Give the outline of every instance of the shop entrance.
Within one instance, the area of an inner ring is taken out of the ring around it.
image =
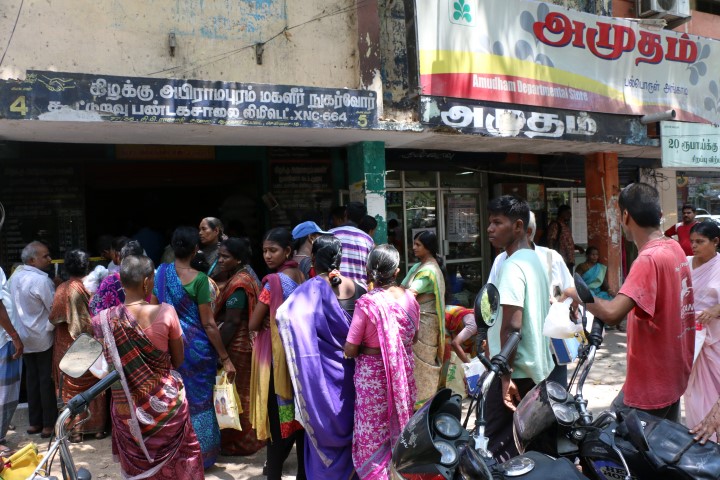
[[[483,285],[483,262],[486,257],[485,246],[485,222],[481,213],[485,211],[485,200],[482,191],[482,174],[458,175],[454,172],[432,172],[388,171],[386,179],[386,202],[388,225],[388,240],[398,248],[401,256],[401,272],[403,276],[416,260],[413,255],[412,246],[414,235],[423,230],[432,230],[438,235],[439,253],[445,260],[450,282],[446,287],[453,293],[453,303],[470,306],[476,294]]]

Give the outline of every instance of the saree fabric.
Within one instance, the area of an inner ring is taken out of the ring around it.
[[[189,418],[189,411],[182,379],[171,368],[170,354],[156,348],[124,306],[117,306],[103,311],[92,319],[95,336],[103,341],[106,360],[120,373],[120,380],[112,386],[112,446],[114,458],[120,463],[124,479],[192,480],[204,477],[200,447]],[[159,308],[169,309],[173,307],[164,305]]]
[[[693,366],[685,395],[685,413],[687,426],[692,428],[703,420],[720,396],[720,319],[716,318],[703,326],[705,337]],[[720,255],[716,254],[714,258],[699,267],[692,269],[692,281],[694,293],[694,303],[696,316],[705,310],[720,303]],[[692,257],[688,257],[690,265],[692,266]],[[714,434],[711,440],[718,441]]]
[[[220,293],[215,312],[217,317],[224,309],[227,301],[237,290],[242,289],[248,297],[248,317],[242,320],[227,348],[228,354],[236,370],[235,383],[244,411],[240,415],[241,431],[230,429],[221,429],[221,447],[224,455],[239,455],[244,456],[254,454],[265,446],[265,441],[258,440],[256,431],[252,427],[249,408],[250,402],[250,382],[254,334],[249,331],[248,319],[255,307],[260,289],[260,282],[255,273],[250,267],[246,266],[234,275],[227,283]]]
[[[594,296],[600,298],[607,300],[612,300],[612,297],[605,291],[601,290],[601,287],[605,278],[607,270],[606,266],[600,263],[595,263],[592,267],[582,274],[582,277]]]
[[[49,317],[50,322],[55,325],[55,331],[53,355],[53,369],[55,377],[55,384],[64,402],[68,402],[74,396],[87,390],[97,383],[98,379],[89,371],[78,378],[73,378],[67,375],[62,375],[59,366],[60,361],[76,338],[82,333],[93,334],[89,309],[90,296],[80,279],[71,279],[59,285],[56,291]],[[77,434],[104,433],[107,421],[107,395],[101,394],[92,401],[89,407],[90,418],[74,429]],[[88,414],[84,414],[79,418],[84,418]]]
[[[435,296],[420,303],[420,328],[418,341],[413,347],[415,359],[415,368],[414,375],[418,390],[415,408],[419,408],[426,401],[436,393],[439,386],[443,384],[441,367],[444,363],[444,353],[446,340],[445,327],[445,308],[444,304],[445,290],[443,275],[437,263],[433,262],[416,263],[410,270],[403,281],[403,286],[410,287],[420,284],[429,288],[416,289],[418,296],[425,293],[431,293]]]
[[[376,327],[379,336],[381,355],[360,354],[356,361],[354,380],[356,394],[352,454],[354,466],[361,479],[388,479],[392,450],[401,432],[413,414],[413,406],[417,392],[413,375],[414,363],[412,352],[412,340],[416,331],[416,320],[419,315],[419,306],[410,292],[406,294],[409,307],[405,310],[393,296],[381,288],[377,288],[357,300],[354,321],[369,321]]]
[[[253,351],[251,370],[251,390],[250,417],[252,425],[256,429],[258,439],[267,440],[271,438],[267,404],[270,390],[271,373],[279,411],[280,428],[282,438],[286,438],[303,427],[295,419],[295,411],[292,385],[288,370],[284,347],[279,335],[276,319],[276,312],[280,306],[298,286],[291,278],[279,272],[263,277],[263,289],[269,292],[269,302],[270,328],[261,330],[257,335]],[[297,267],[296,262],[286,262],[286,268]]]
[[[350,317],[340,304],[328,282],[321,278],[316,277],[301,284],[277,311],[276,319],[287,357],[287,363],[298,408],[297,414],[305,430],[305,470],[308,478],[347,479],[356,478],[352,458],[352,446],[355,400],[354,375],[354,360],[344,358],[344,346],[350,326]]]
[[[125,298],[125,294],[120,281],[119,272],[115,272],[108,275],[101,283],[97,291],[92,297],[89,308],[91,314],[96,315],[102,310],[123,304]]]
[[[184,354],[184,362],[178,369],[187,388],[187,396],[192,424],[201,446],[204,466],[208,468],[214,464],[220,451],[220,434],[213,403],[213,389],[215,381],[218,356],[207,335],[201,321],[198,306],[185,290],[173,264],[161,264],[156,273],[156,296],[161,303],[167,303],[173,306],[177,312],[183,332]]]
[[[10,424],[17,407],[19,399],[21,381],[22,365],[22,358],[12,359],[12,357],[16,352],[13,341],[9,341],[0,347],[0,441],[4,441]]]

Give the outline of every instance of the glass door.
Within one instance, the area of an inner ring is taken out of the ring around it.
[[[444,240],[442,249],[446,263],[450,285],[446,286],[452,292],[454,304],[471,306],[476,295],[484,283],[483,272],[483,238],[482,225],[480,213],[480,194],[476,191],[461,192],[454,191],[442,193],[443,216],[442,223],[444,230],[441,236]]]
[[[407,262],[404,271],[401,266],[401,271],[406,272],[417,260],[414,256],[412,247],[414,238],[416,234],[424,230],[430,230],[439,235],[438,229],[437,208],[437,190],[430,191],[409,191],[405,192],[405,222],[406,242],[405,246]]]

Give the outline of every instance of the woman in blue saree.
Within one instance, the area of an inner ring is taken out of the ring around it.
[[[607,270],[606,266],[599,262],[599,250],[593,246],[589,246],[586,250],[587,258],[585,262],[577,266],[575,272],[581,275],[594,296],[607,300],[612,300],[614,293],[610,291],[608,287],[606,274]]]
[[[175,256],[175,263],[163,264],[157,270],[155,287],[153,293],[153,303],[167,303],[175,307],[183,330],[185,358],[178,371],[182,375],[190,408],[191,421],[201,446],[204,469],[208,468],[214,464],[220,451],[220,433],[213,404],[213,395],[218,357],[228,375],[230,382],[234,381],[235,369],[226,351],[213,316],[212,297],[208,276],[189,266],[193,257],[198,250],[199,236],[197,229],[190,227],[179,227],[173,234],[171,243]]]

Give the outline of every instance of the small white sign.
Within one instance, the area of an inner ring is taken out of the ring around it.
[[[662,121],[661,126],[662,158],[662,167],[667,168],[696,169],[720,168],[720,127],[708,124],[704,124]]]

